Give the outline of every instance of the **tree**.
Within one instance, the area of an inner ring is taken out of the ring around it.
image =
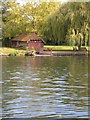
[[[3,24],[4,22],[3,27],[3,33],[4,37],[13,37],[19,34],[25,32],[23,33],[28,32],[30,32],[31,28],[31,20],[24,12],[24,11],[23,7],[18,4],[14,2],[8,2],[7,5],[6,15],[4,16],[3,17]]]
[[[89,42],[90,36],[90,2],[68,2],[64,4],[62,4],[58,2],[43,2],[36,4],[38,3],[33,2],[33,5],[32,3],[28,3],[25,5],[21,6],[18,4],[14,2],[7,2],[7,6],[6,13],[7,14],[3,15],[3,35],[5,38],[8,37],[14,37],[21,33],[25,33],[36,32],[40,35],[41,35],[44,40],[46,40],[46,42],[50,44],[61,45],[73,45],[73,46],[77,45],[79,49],[83,45],[90,45],[90,40]]]
[[[83,45],[89,45],[89,39],[90,23],[90,6],[89,8],[90,3],[70,3],[66,4],[68,5],[70,10],[69,11],[67,14],[67,18],[70,19],[70,27],[68,28],[68,32],[66,38],[69,44],[78,45],[79,50],[82,44]]]

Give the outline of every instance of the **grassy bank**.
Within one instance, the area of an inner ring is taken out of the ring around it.
[[[67,50],[65,51],[69,50],[73,50],[73,47],[71,46],[46,46],[48,45],[44,46],[44,50],[52,49],[52,50],[56,51]]]
[[[73,51],[73,47],[75,46],[49,46],[45,45],[44,48],[44,50],[50,50],[51,49],[53,51]],[[87,50],[90,50],[90,47],[88,47],[82,46],[82,50],[84,50],[85,47]],[[79,48],[77,47],[76,47],[77,49]]]
[[[9,54],[16,55],[24,55],[26,52],[26,50],[21,50],[14,48],[9,48],[4,47],[0,48],[0,55],[11,55]]]
[[[0,55],[16,55],[20,56],[21,55],[25,55],[26,53],[30,53],[31,51],[26,50],[22,50],[14,48],[11,48],[4,47],[0,48]],[[44,50],[45,50],[48,51],[46,50],[59,51],[73,51],[73,46],[44,46]],[[87,51],[88,49],[90,52],[90,47],[86,47]],[[83,47],[81,48],[86,48],[85,47]]]

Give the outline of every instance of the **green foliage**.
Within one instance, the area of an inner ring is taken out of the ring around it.
[[[2,46],[10,47],[10,40],[7,36],[7,38],[3,39],[2,44]]]
[[[26,5],[22,6],[14,2],[8,2],[6,8],[7,6],[7,10],[6,13],[3,14],[3,37],[5,38],[10,37],[14,37],[21,33],[25,33],[36,32],[43,37],[43,38],[48,44],[61,45],[71,45],[75,46],[76,44],[79,48],[82,45],[90,45],[90,40],[89,42],[90,36],[90,2],[69,2],[62,4],[59,2],[42,2],[39,4],[34,3],[36,4],[27,3]]]
[[[4,16],[3,14],[3,21],[4,19],[3,23],[4,21],[3,29],[3,33],[4,37],[13,37],[23,32],[25,33],[26,32],[30,32],[31,26],[31,21],[28,17],[24,12],[24,8],[21,6],[13,2],[9,2],[7,5],[7,12],[5,14],[7,15]]]
[[[70,23],[66,37],[66,39],[68,42],[68,44],[74,45],[78,45],[79,48],[81,45],[89,45],[90,27],[90,3],[67,3],[67,5],[68,5],[70,9],[68,13],[67,12],[68,17],[67,17],[70,21]]]

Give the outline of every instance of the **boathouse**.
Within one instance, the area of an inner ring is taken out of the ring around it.
[[[43,47],[45,43],[45,42],[39,35],[35,33],[32,33],[28,35],[22,34],[17,37],[12,39],[11,42],[11,46],[14,47],[22,47],[27,48],[32,50],[32,49],[36,51],[36,52],[40,52],[43,51]]]
[[[11,40],[11,47],[17,48],[20,47],[26,47],[27,43],[24,39],[24,37],[27,35],[25,34],[21,34],[16,37],[12,39]]]

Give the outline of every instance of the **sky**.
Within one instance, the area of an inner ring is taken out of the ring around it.
[[[23,5],[27,3],[28,2],[41,2],[39,1],[44,2],[51,2],[49,1],[54,2],[63,2],[61,3],[65,2],[69,2],[67,1],[74,2],[90,2],[90,0],[1,0],[5,2],[6,1],[16,1],[16,2],[21,4],[19,5]]]
[[[17,2],[21,4],[21,5],[26,3],[27,2],[40,2],[38,1],[45,2],[50,2],[48,1],[55,2],[69,2],[67,1],[74,2],[90,2],[90,0],[16,0]]]
[[[21,4],[21,5],[26,3],[27,2],[39,2],[39,1],[43,2],[47,2],[51,1],[52,2],[67,2],[69,0],[17,0],[15,1]]]

